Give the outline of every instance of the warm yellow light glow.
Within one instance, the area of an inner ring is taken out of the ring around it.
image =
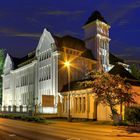
[[[67,67],[71,66],[70,65],[70,62],[68,61],[67,61],[63,64]]]
[[[71,71],[75,70],[75,69],[79,71],[81,71],[81,67],[78,66],[80,65],[76,62],[77,58],[78,60],[80,56],[81,58],[82,53],[84,53],[84,51],[80,53],[77,55],[73,55],[67,54],[65,50],[64,49],[64,53],[62,53],[63,59],[59,60],[60,64],[61,64],[61,66],[59,70],[60,71],[66,68],[66,67],[69,68],[70,66],[71,70]]]

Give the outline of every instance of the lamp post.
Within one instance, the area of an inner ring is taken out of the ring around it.
[[[70,63],[71,62],[67,61],[64,63],[67,68],[68,76],[68,108],[69,106],[68,111],[68,121],[72,120],[71,119],[70,110]]]
[[[38,105],[38,97],[34,98],[33,97],[34,103],[34,114],[35,116],[38,111],[37,109]]]

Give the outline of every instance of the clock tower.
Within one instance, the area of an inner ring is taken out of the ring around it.
[[[98,62],[97,67],[101,70],[108,71],[109,63],[109,44],[110,40],[109,35],[109,31],[110,27],[103,17],[100,13],[101,12],[96,11],[95,12],[94,11],[90,17],[89,17],[87,21],[83,27],[83,28],[85,32],[85,43],[87,48],[91,50],[94,57]]]

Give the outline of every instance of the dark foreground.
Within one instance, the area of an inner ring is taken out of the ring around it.
[[[123,128],[124,127],[118,127],[101,125],[97,125],[87,122],[89,123],[83,123],[67,122],[57,121],[53,123],[48,124],[48,125],[33,123],[26,122],[13,120],[6,119],[0,118],[0,140],[133,140],[140,140],[140,133],[130,133]]]

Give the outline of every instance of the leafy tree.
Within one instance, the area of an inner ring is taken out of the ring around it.
[[[1,76],[3,72],[3,67],[4,63],[5,53],[4,49],[0,49],[0,105],[2,102],[2,77]]]
[[[136,65],[134,64],[130,66],[131,72],[132,75],[140,81],[140,71]]]
[[[131,89],[131,85],[127,83],[125,83],[125,79],[122,78],[118,75],[112,75],[108,73],[95,73],[97,74],[92,74],[91,76],[94,80],[84,82],[80,83],[83,85],[83,84],[87,87],[92,87],[97,97],[97,101],[101,103],[103,103],[109,106],[112,114],[112,119],[116,119],[115,118],[117,114],[116,106],[119,105],[120,105],[122,109],[122,104],[131,103],[135,103],[133,96],[134,94]]]

